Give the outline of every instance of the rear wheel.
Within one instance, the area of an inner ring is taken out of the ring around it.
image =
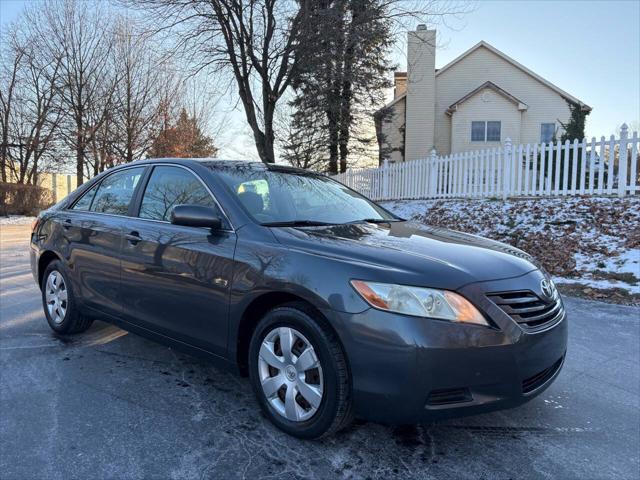
[[[288,433],[300,438],[316,438],[333,433],[351,422],[351,401],[349,376],[344,353],[334,333],[316,313],[303,303],[293,303],[276,308],[268,313],[259,323],[252,337],[250,348],[250,376],[253,388],[263,411],[276,426]]]
[[[77,306],[70,283],[68,282],[64,268],[62,264],[58,259],[50,263],[46,268],[42,278],[42,284],[41,288],[43,305],[46,317],[50,327],[56,332],[62,334],[79,333],[88,329],[91,325],[93,321],[87,318],[80,313]]]

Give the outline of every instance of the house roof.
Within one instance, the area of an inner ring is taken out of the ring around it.
[[[464,96],[449,106],[445,113],[452,115],[457,109],[459,104],[463,103],[480,92],[488,88],[494,91],[516,105],[519,110],[528,110],[528,105],[490,81],[487,81]]]
[[[440,69],[435,69],[435,75],[436,77],[443,73],[478,49],[484,47],[499,57],[532,77],[557,93],[562,97],[571,102],[579,105],[583,111],[592,111],[591,107],[537,74],[499,50],[483,40],[475,45],[453,60]],[[377,111],[385,109],[394,105],[406,97],[406,92],[397,97]],[[407,72],[394,72],[394,76],[401,77],[406,77]],[[469,98],[466,96],[459,100],[456,104]],[[476,90],[467,95],[470,96],[476,93]],[[510,95],[506,92],[502,90],[505,94]]]
[[[554,91],[567,100],[579,105],[585,111],[591,111],[591,107],[586,104],[532,71],[496,48],[484,41],[480,41],[480,42],[447,64],[443,67],[436,71],[435,76],[440,75],[472,53],[480,48],[485,48],[527,74],[534,78]]]
[[[402,100],[406,98],[407,93],[405,92],[395,98],[390,102],[384,105],[384,106],[377,110],[377,112],[379,111],[393,106]]]

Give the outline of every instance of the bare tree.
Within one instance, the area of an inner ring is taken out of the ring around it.
[[[121,162],[116,152],[116,147],[118,143],[123,142],[126,137],[121,130],[117,129],[115,120],[116,114],[113,107],[104,112],[100,109],[92,110],[89,116],[89,125],[97,125],[88,141],[84,165],[85,177],[89,178]],[[95,118],[104,115],[103,118]]]
[[[9,138],[10,134],[9,127],[12,117],[15,99],[15,92],[19,71],[23,63],[24,49],[14,49],[14,42],[7,41],[3,41],[3,47],[0,53],[1,57],[0,84],[0,127],[1,131],[0,156],[0,160],[1,178],[3,182],[7,182],[7,176],[9,149]],[[15,36],[15,26],[3,34],[5,38]]]
[[[151,36],[137,27],[131,19],[123,18],[119,22],[116,30],[113,54],[115,68],[119,75],[114,97],[114,125],[116,132],[122,132],[119,137],[116,133],[114,145],[116,156],[124,162],[129,162],[144,157],[155,137],[155,125],[161,106],[158,96],[165,80],[160,72],[166,66],[162,58],[155,53],[157,46],[153,45]]]
[[[67,114],[62,125],[62,132],[68,145],[75,152],[77,183],[83,183],[85,175],[85,164],[89,147],[96,132],[107,118],[116,81],[115,72],[110,61],[113,44],[113,28],[101,2],[96,2],[73,0],[48,0],[43,4],[38,4],[27,10],[26,17],[30,28],[39,35],[39,47],[49,57],[59,62],[60,72],[57,90],[60,96],[60,106]]]
[[[176,115],[177,107],[172,101],[167,101],[167,94],[173,98],[179,91],[181,79],[164,71],[169,66],[149,34],[140,28],[132,18],[121,16],[114,23],[114,27],[110,60],[110,68],[118,75],[110,74],[115,85],[109,102],[102,101],[101,105],[108,107],[105,111],[95,108],[90,114],[90,124],[97,126],[88,143],[89,154],[85,163],[85,171],[89,177],[117,164],[125,163],[144,158],[162,127],[161,116],[165,117],[164,124]]]
[[[229,85],[224,85],[218,77],[203,72],[197,75],[190,76],[183,82],[180,94],[178,98],[180,106],[188,112],[189,116],[193,118],[200,129],[214,140],[216,147],[220,147],[220,142],[224,136],[225,132],[229,132],[228,126],[229,122],[228,113],[224,108],[225,98],[229,93]]]
[[[200,129],[220,124],[213,120],[218,117],[215,98],[219,95],[209,76],[205,79],[186,71],[177,59],[133,18],[114,14],[105,10],[107,4],[98,0],[46,0],[30,5],[15,24],[3,32],[0,71],[0,154],[2,181],[35,182],[38,171],[44,162],[56,172],[68,163],[74,163],[78,183],[114,165],[139,159],[147,155],[159,132],[165,131],[178,122],[181,110],[186,108]]]
[[[46,56],[38,47],[36,40],[25,27],[25,20],[22,16],[6,31],[6,40],[3,44],[2,57],[7,60],[2,73],[3,82],[0,91],[0,106],[2,113],[0,124],[2,131],[2,144],[0,148],[2,175],[2,181],[12,180],[17,183],[29,183],[36,184],[39,168],[44,160],[50,158],[60,125],[61,113],[57,106],[57,93],[55,87],[59,77],[60,64],[57,59]]]
[[[289,86],[296,62],[294,51],[299,38],[300,28],[308,0],[297,1],[289,0],[136,0],[135,5],[142,6],[152,13],[160,31],[170,31],[177,34],[177,48],[188,53],[196,71],[206,68],[232,73],[248,123],[252,130],[256,147],[262,161],[268,163],[275,162],[274,141],[275,143],[274,118],[277,103]]]

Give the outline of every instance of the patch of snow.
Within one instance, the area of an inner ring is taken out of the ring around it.
[[[629,249],[627,250],[622,250],[619,254],[611,256],[602,254],[586,255],[579,252],[575,254],[577,269],[587,271],[600,270],[608,272],[625,273],[632,273],[636,278],[640,279],[640,249]],[[615,245],[610,244],[610,250],[614,249]]]
[[[8,216],[0,216],[0,225],[30,225],[37,217],[18,215],[10,215]]]
[[[632,285],[625,282],[613,280],[603,280],[590,278],[586,277],[576,278],[554,277],[553,279],[556,284],[583,284],[590,288],[599,289],[604,289],[619,288],[627,290],[630,294],[640,294],[640,284]]]

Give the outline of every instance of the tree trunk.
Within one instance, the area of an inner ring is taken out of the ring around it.
[[[275,163],[275,158],[272,144],[270,149],[269,149],[267,140],[263,132],[257,127],[252,127],[256,148],[261,161],[265,163]]]
[[[265,107],[264,117],[265,121],[264,134],[264,143],[265,157],[260,159],[265,163],[275,163],[275,150],[274,152],[275,134],[273,128],[273,123],[275,108],[275,102],[268,101]]]
[[[76,158],[76,168],[77,186],[82,185],[84,180],[84,149],[83,140],[81,134],[77,135]]]
[[[0,147],[0,164],[1,176],[2,182],[7,182],[7,173],[6,171],[8,167],[7,163],[8,139],[8,132],[9,128],[8,125],[9,117],[6,113],[4,120],[4,124],[2,133],[2,137]]]
[[[2,183],[7,181],[6,170],[7,166],[6,165],[6,150],[4,146],[3,145],[3,150],[1,154],[0,155],[0,163],[1,175],[1,179]]]
[[[329,140],[329,160],[328,173],[333,175],[338,174],[339,142],[339,138],[338,123],[334,117],[333,112],[328,111],[327,114],[328,118]]]
[[[75,124],[76,122],[76,169],[77,185],[78,187],[83,184],[84,179],[85,149],[85,143],[83,127],[84,127],[84,117],[83,119],[84,112],[80,111],[79,113],[76,113]],[[78,101],[77,104],[81,105],[82,101]]]
[[[341,104],[339,122],[339,139],[338,139],[340,154],[340,173],[344,173],[347,168],[349,150],[348,146],[350,137],[350,129],[352,121],[351,109],[352,95],[351,89],[352,85],[350,80],[347,79],[350,77],[345,77],[343,84],[341,99]]]
[[[130,142],[127,146],[126,163],[132,162],[133,160],[133,150]]]
[[[355,55],[356,47],[356,43],[360,41],[357,34],[358,24],[360,21],[360,14],[363,6],[357,2],[350,2],[350,8],[352,13],[348,31],[345,42],[345,48],[342,69],[342,79],[340,101],[340,114],[339,119],[340,125],[339,129],[340,133],[340,173],[346,172],[347,167],[349,150],[348,146],[350,138],[350,130],[353,119],[352,117],[353,77],[353,66],[356,61]]]

